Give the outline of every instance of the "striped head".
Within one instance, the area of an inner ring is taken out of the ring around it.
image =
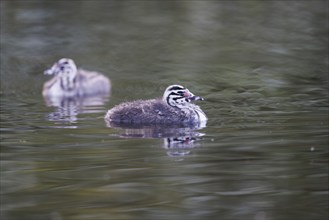
[[[77,74],[77,69],[76,65],[72,59],[64,58],[63,58],[58,61],[50,68],[44,71],[44,74],[47,75],[52,75],[59,76],[61,81],[61,87],[65,90],[70,90],[74,88],[75,86],[75,78]]]
[[[192,93],[186,88],[180,85],[172,85],[168,87],[167,88],[164,93],[162,100],[170,106],[180,108],[185,108],[189,106],[187,106],[191,101],[204,100],[204,99],[198,96],[196,96]]]

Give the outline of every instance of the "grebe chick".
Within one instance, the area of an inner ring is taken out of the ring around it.
[[[58,61],[49,69],[43,72],[46,75],[55,75],[52,79],[44,83],[42,95],[45,97],[79,97],[97,95],[102,94],[102,95],[110,93],[111,84],[110,80],[102,74],[95,72],[87,71],[82,69],[78,69],[76,65],[72,59],[63,58]]]
[[[203,98],[196,96],[186,88],[180,85],[170,85],[164,92],[162,99],[139,100],[130,102],[122,103],[109,110],[105,116],[105,120],[111,125],[117,126],[130,124],[147,125],[175,125],[204,126],[207,120],[205,113],[196,105],[191,103],[191,101],[203,100]]]

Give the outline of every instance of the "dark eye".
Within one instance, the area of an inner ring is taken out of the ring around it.
[[[66,61],[62,64],[68,64],[68,61]]]
[[[60,70],[64,70],[64,66],[62,66],[61,65]]]

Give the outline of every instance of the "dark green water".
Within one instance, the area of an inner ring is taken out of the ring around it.
[[[72,219],[234,219],[270,220],[283,219],[328,220],[328,1],[309,1],[52,1],[1,1],[1,219],[49,219],[53,220]],[[206,127],[200,130],[109,129],[103,119],[106,110],[123,101],[160,97],[169,84],[182,84],[195,94],[204,97],[206,101],[198,103],[210,119]],[[61,57],[73,58],[80,67],[101,72],[111,78],[113,89],[110,97],[87,106],[79,106],[69,103],[55,107],[47,106],[41,95],[42,85],[49,77],[43,75],[43,71]],[[184,141],[174,144],[168,143],[168,133],[177,135],[169,135]]]

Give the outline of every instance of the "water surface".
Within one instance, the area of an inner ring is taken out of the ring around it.
[[[234,219],[272,220],[277,219],[328,219],[328,2],[316,1],[124,1],[1,1],[1,219]],[[205,128],[193,130],[184,128],[176,130],[157,129],[109,128],[103,119],[106,110],[123,101],[160,97],[169,84],[182,84],[195,94],[203,97],[206,101],[198,102],[209,118]],[[113,85],[110,98],[68,101],[50,105],[41,96],[42,85],[49,77],[42,75],[43,71],[62,57],[72,58],[82,68],[101,72],[110,77]]]

